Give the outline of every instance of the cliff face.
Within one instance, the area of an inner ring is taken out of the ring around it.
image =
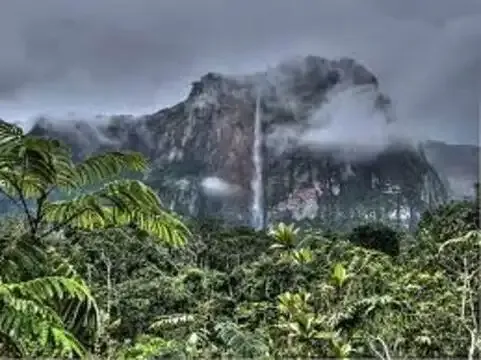
[[[146,181],[156,188],[167,205],[178,211],[195,216],[219,216],[236,223],[249,224],[253,194],[251,183],[254,176],[253,151],[256,101],[259,101],[262,127],[263,191],[267,217],[271,220],[315,218],[332,225],[363,221],[367,217],[400,221],[409,213],[414,222],[417,213],[431,203],[441,201],[444,195],[441,181],[428,163],[422,151],[409,146],[390,143],[367,149],[368,156],[356,156],[365,149],[354,144],[347,154],[345,144],[331,143],[312,131],[314,119],[317,130],[330,124],[329,116],[319,119],[319,112],[330,101],[329,95],[357,88],[369,95],[363,101],[368,110],[387,123],[394,121],[389,98],[379,91],[376,77],[364,67],[349,58],[332,61],[312,56],[301,59],[284,63],[265,72],[237,78],[209,73],[193,84],[191,92],[186,100],[170,108],[143,117],[116,116],[99,125],[79,120],[62,125],[50,123],[45,119],[38,122],[30,132],[37,135],[59,138],[71,145],[78,157],[109,149],[128,149],[142,152],[150,158],[153,166]],[[326,146],[311,146],[314,144],[330,144]]]
[[[456,199],[475,198],[475,190],[473,184],[479,182],[480,148],[476,146],[468,145],[451,145],[440,142],[432,141],[423,144],[426,154],[433,165],[449,182],[452,197]]]

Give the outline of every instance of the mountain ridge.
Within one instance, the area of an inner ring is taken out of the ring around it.
[[[154,169],[148,180],[160,191],[165,188],[164,198],[171,208],[197,216],[204,212],[210,215],[226,215],[244,223],[248,221],[252,195],[250,183],[253,175],[252,151],[256,94],[262,88],[262,127],[265,135],[263,152],[266,162],[264,170],[267,208],[273,208],[293,197],[303,198],[298,193],[307,193],[315,204],[315,217],[323,217],[324,207],[330,200],[336,219],[344,206],[343,196],[329,195],[324,188],[334,186],[326,176],[330,172],[339,173],[336,186],[344,189],[340,192],[348,194],[350,188],[359,190],[361,184],[352,184],[340,173],[357,173],[359,180],[364,176],[376,178],[375,166],[382,166],[386,183],[406,182],[407,175],[399,174],[408,152],[420,168],[426,169],[415,148],[404,144],[401,150],[390,145],[368,160],[356,161],[332,158],[332,149],[313,149],[298,142],[306,128],[312,130],[310,121],[325,105],[333,91],[366,88],[369,96],[365,101],[369,111],[377,112],[381,124],[396,121],[390,98],[379,90],[379,84],[375,75],[353,59],[345,58],[328,60],[314,55],[284,62],[263,72],[244,76],[228,76],[216,73],[207,73],[194,83],[187,98],[175,105],[144,116],[118,115],[101,124],[90,124],[86,121],[76,121],[68,125],[52,124],[46,118],[36,122],[29,133],[61,139],[73,147],[74,154],[80,158],[95,152],[110,150],[134,150],[144,154],[151,160]],[[206,196],[202,189],[202,181],[207,177],[215,177],[238,188],[235,203]],[[287,126],[293,139],[280,139],[296,143],[277,153],[267,140],[277,130]],[[451,169],[451,162],[443,162],[444,156],[434,156],[438,148],[449,152],[443,144],[432,142],[425,146],[437,171],[443,173],[443,167]],[[400,161],[399,169],[395,169],[382,155],[385,151]],[[365,196],[346,196],[368,207]],[[266,211],[271,219],[282,217],[278,210]],[[471,159],[468,165],[470,178],[475,172]],[[448,178],[450,174],[440,174]]]

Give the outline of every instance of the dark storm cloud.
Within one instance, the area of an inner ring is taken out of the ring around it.
[[[179,100],[184,96],[191,81],[208,71],[247,73],[272,65],[288,56],[310,53],[327,57],[353,56],[378,74],[382,86],[394,99],[400,119],[418,132],[424,132],[456,142],[474,142],[477,138],[477,100],[481,66],[481,2],[477,0],[255,0],[232,1],[222,0],[14,0],[0,0],[0,117],[26,118],[40,112],[57,113],[84,110],[107,112],[151,111]]]

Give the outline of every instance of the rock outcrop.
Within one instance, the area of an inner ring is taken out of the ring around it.
[[[167,205],[181,213],[197,216],[220,216],[229,221],[244,224],[249,222],[252,197],[254,123],[256,103],[259,93],[264,138],[263,159],[264,199],[269,220],[312,218],[330,225],[354,224],[368,218],[385,219],[400,222],[405,218],[415,221],[417,214],[428,206],[444,199],[443,183],[427,160],[423,151],[406,143],[389,141],[356,144],[351,140],[338,143],[329,138],[329,133],[317,136],[318,130],[329,126],[334,119],[319,113],[330,101],[330,96],[354,89],[365,94],[363,105],[368,114],[380,119],[379,127],[396,121],[389,97],[380,92],[377,78],[368,69],[350,59],[330,60],[312,56],[284,63],[265,72],[241,77],[235,77],[209,73],[193,84],[191,92],[185,101],[156,113],[140,117],[116,116],[104,122],[76,121],[61,125],[42,119],[31,130],[32,134],[59,138],[71,145],[79,158],[95,152],[112,149],[127,149],[142,152],[151,159],[153,169],[145,180],[156,188]],[[367,123],[359,126],[367,131],[374,124]],[[207,191],[206,185],[218,188],[219,192]],[[352,120],[363,122],[363,117]]]

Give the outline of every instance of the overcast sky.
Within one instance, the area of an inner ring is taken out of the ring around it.
[[[478,101],[481,85],[481,0],[80,0],[0,0],[0,119],[23,121],[40,113],[60,116],[69,112],[84,113],[129,113],[138,114],[154,111],[182,100],[189,90],[190,82],[208,71],[243,73],[261,70],[290,56],[312,54],[326,57],[351,56],[364,64],[378,76],[381,86],[394,100],[399,120],[430,137],[457,143],[476,143],[478,138]]]

